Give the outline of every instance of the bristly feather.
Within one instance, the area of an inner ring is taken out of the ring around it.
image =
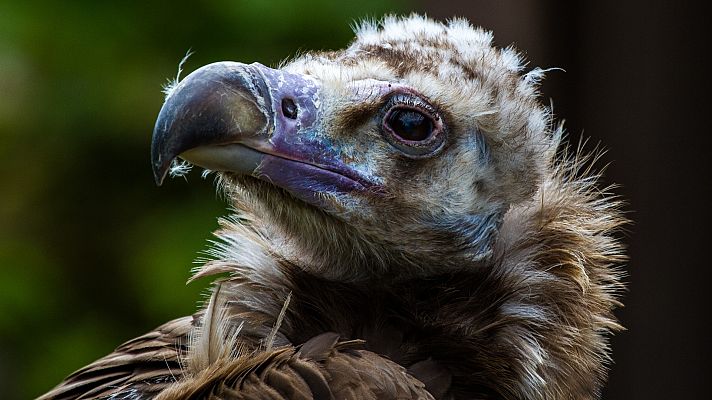
[[[184,370],[191,371],[199,371],[208,367],[219,359],[233,357],[239,352],[239,346],[232,346],[239,343],[237,337],[242,328],[242,324],[236,325],[228,323],[228,316],[226,308],[227,300],[221,292],[223,285],[218,280],[203,314],[202,322],[191,331],[189,338],[190,345],[187,359]]]
[[[169,79],[165,85],[163,86],[162,91],[167,99],[174,90],[180,81],[184,66],[187,61],[194,53],[190,48],[181,60],[180,60],[175,78]]]
[[[168,173],[172,178],[179,177],[184,177],[191,171],[193,166],[188,162],[181,159],[174,159],[171,163]]]

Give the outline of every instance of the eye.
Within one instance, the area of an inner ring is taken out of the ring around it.
[[[438,153],[443,146],[447,135],[447,129],[437,109],[424,98],[410,91],[395,93],[383,106],[382,129],[384,139],[402,154],[408,157],[417,159],[431,157]]]
[[[434,125],[431,118],[417,111],[409,109],[393,109],[389,114],[384,124],[388,128],[397,136],[403,140],[417,142],[423,141],[431,137]]]

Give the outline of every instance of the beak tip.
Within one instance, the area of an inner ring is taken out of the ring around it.
[[[164,179],[164,177],[161,177],[155,174],[154,179],[157,187],[161,187],[163,183]]]
[[[151,151],[152,169],[155,183],[160,187],[170,169],[172,160],[191,149],[218,144],[230,143],[246,136],[256,137],[266,130],[273,113],[267,85],[261,72],[255,66],[229,62],[220,62],[201,67],[183,79],[180,84],[165,101],[157,117],[152,136]]]
[[[168,165],[163,165],[163,163],[153,162],[152,166],[154,181],[158,187],[162,186],[168,171]]]

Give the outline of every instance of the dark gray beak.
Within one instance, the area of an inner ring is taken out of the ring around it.
[[[221,62],[204,66],[189,75],[172,90],[161,109],[154,128],[151,152],[153,172],[156,183],[161,185],[173,160],[178,156],[207,169],[232,171],[251,174],[261,161],[262,154],[237,143],[267,138],[273,119],[272,101],[264,79],[259,69],[264,67],[258,64],[249,65],[232,62]]]

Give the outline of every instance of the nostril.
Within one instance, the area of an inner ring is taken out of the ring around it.
[[[296,119],[298,110],[297,106],[292,99],[288,98],[284,98],[281,103],[282,109],[284,116],[290,119]]]

